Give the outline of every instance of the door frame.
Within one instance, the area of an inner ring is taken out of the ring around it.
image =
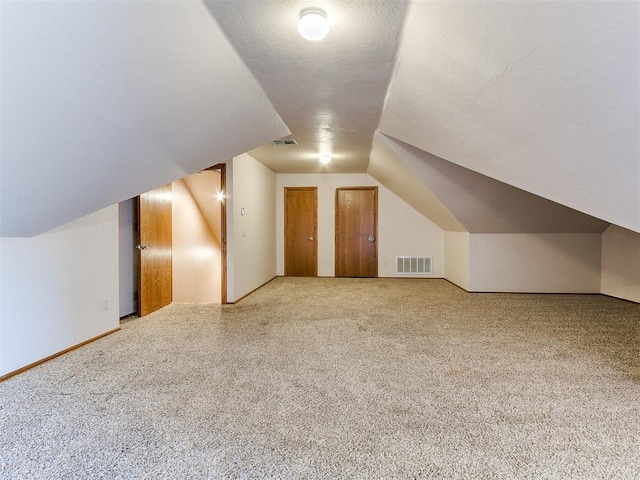
[[[374,270],[373,277],[360,277],[363,278],[378,278],[378,186],[361,186],[359,187],[337,187],[335,193],[334,216],[335,243],[334,246],[334,276],[337,276],[338,266],[339,238],[339,209],[338,207],[339,191],[354,190],[369,190],[373,191],[374,197],[374,223],[373,227],[374,245]]]
[[[314,238],[315,254],[314,265],[315,277],[318,277],[318,186],[308,186],[306,187],[284,187],[283,197],[284,215],[284,230],[283,234],[284,238],[284,253],[283,257],[284,263],[284,275],[287,276],[287,262],[288,240],[287,232],[288,222],[289,221],[287,213],[287,193],[290,191],[314,191],[314,209],[315,213],[314,218],[314,230],[313,234]]]
[[[227,223],[227,200],[226,177],[226,164],[221,163],[205,169],[206,170],[218,170],[220,173],[220,188],[224,195],[224,199],[220,202],[221,210],[221,228],[220,232],[221,252],[221,304],[227,304]]]

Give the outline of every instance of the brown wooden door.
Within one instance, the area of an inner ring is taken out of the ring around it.
[[[317,187],[284,187],[284,212],[285,276],[313,277],[317,276]]]
[[[336,188],[335,260],[335,276],[340,277],[377,277],[377,187]]]
[[[171,303],[172,299],[172,214],[171,183],[140,195],[139,201],[140,243],[138,247],[140,254],[140,272],[139,305],[140,315],[144,316]]]

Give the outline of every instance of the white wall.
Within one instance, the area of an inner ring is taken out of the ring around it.
[[[395,257],[407,255],[412,256],[432,256],[433,275],[418,275],[422,277],[444,277],[444,233],[441,229],[367,174],[278,174],[277,179],[277,255],[278,275],[284,275],[284,187],[309,186],[318,186],[318,276],[335,276],[335,189],[339,187],[360,186],[378,186],[378,276],[383,277],[408,277],[395,273]]]
[[[0,238],[0,322],[2,334],[0,353],[0,375],[6,374],[77,344],[117,328],[119,324],[118,303],[118,206],[114,205],[32,238]],[[103,309],[104,299],[108,299],[108,310]]]
[[[602,235],[602,266],[601,289],[602,293],[608,295],[640,303],[640,234],[612,225]]]
[[[232,167],[227,169],[227,178],[232,180],[227,185],[227,217],[228,235],[232,240],[228,245],[228,287],[227,294],[229,302],[236,301],[276,276],[276,202],[276,174],[248,154],[244,154],[233,158]]]
[[[455,284],[466,290],[469,290],[469,234],[465,232],[445,232],[445,278]]]
[[[600,293],[601,234],[471,234],[469,248],[469,290],[481,292],[521,292]]]
[[[221,303],[221,254],[220,245],[209,225],[195,201],[184,180],[179,180],[172,183],[172,279],[173,285],[172,302]]]
[[[135,247],[137,239],[135,229],[136,219],[137,215],[135,211],[137,207],[136,203],[133,198],[118,204],[119,216],[119,316],[122,317],[137,312],[137,301],[139,266],[139,255]]]

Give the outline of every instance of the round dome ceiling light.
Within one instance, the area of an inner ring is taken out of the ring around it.
[[[320,155],[319,159],[320,163],[325,164],[327,164],[331,162],[331,156],[329,155]]]
[[[312,41],[317,41],[323,39],[328,33],[330,27],[326,12],[325,10],[314,7],[301,10],[297,26],[299,34],[306,39]]]

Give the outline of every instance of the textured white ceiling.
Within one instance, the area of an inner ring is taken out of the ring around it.
[[[377,127],[393,68],[407,2],[382,0],[316,1],[281,0],[275,1],[205,0],[206,4],[261,85],[298,142],[299,147],[278,147],[267,145],[252,151],[251,155],[275,171],[281,173],[323,173],[366,172],[374,132]],[[331,23],[330,33],[323,41],[311,42],[304,39],[297,32],[296,25],[300,9],[311,5],[324,8],[328,13]],[[318,163],[318,155],[329,151],[333,157],[332,163],[326,166]]]
[[[0,236],[30,236],[207,167],[290,132],[202,2],[88,2],[84,1],[42,2],[2,1],[2,145],[0,191]]]
[[[416,1],[411,4],[398,56],[398,69],[391,83],[380,125],[380,131],[447,160],[602,219],[640,232],[640,10],[637,2],[545,2],[529,1],[507,2],[478,1],[458,2]]]

